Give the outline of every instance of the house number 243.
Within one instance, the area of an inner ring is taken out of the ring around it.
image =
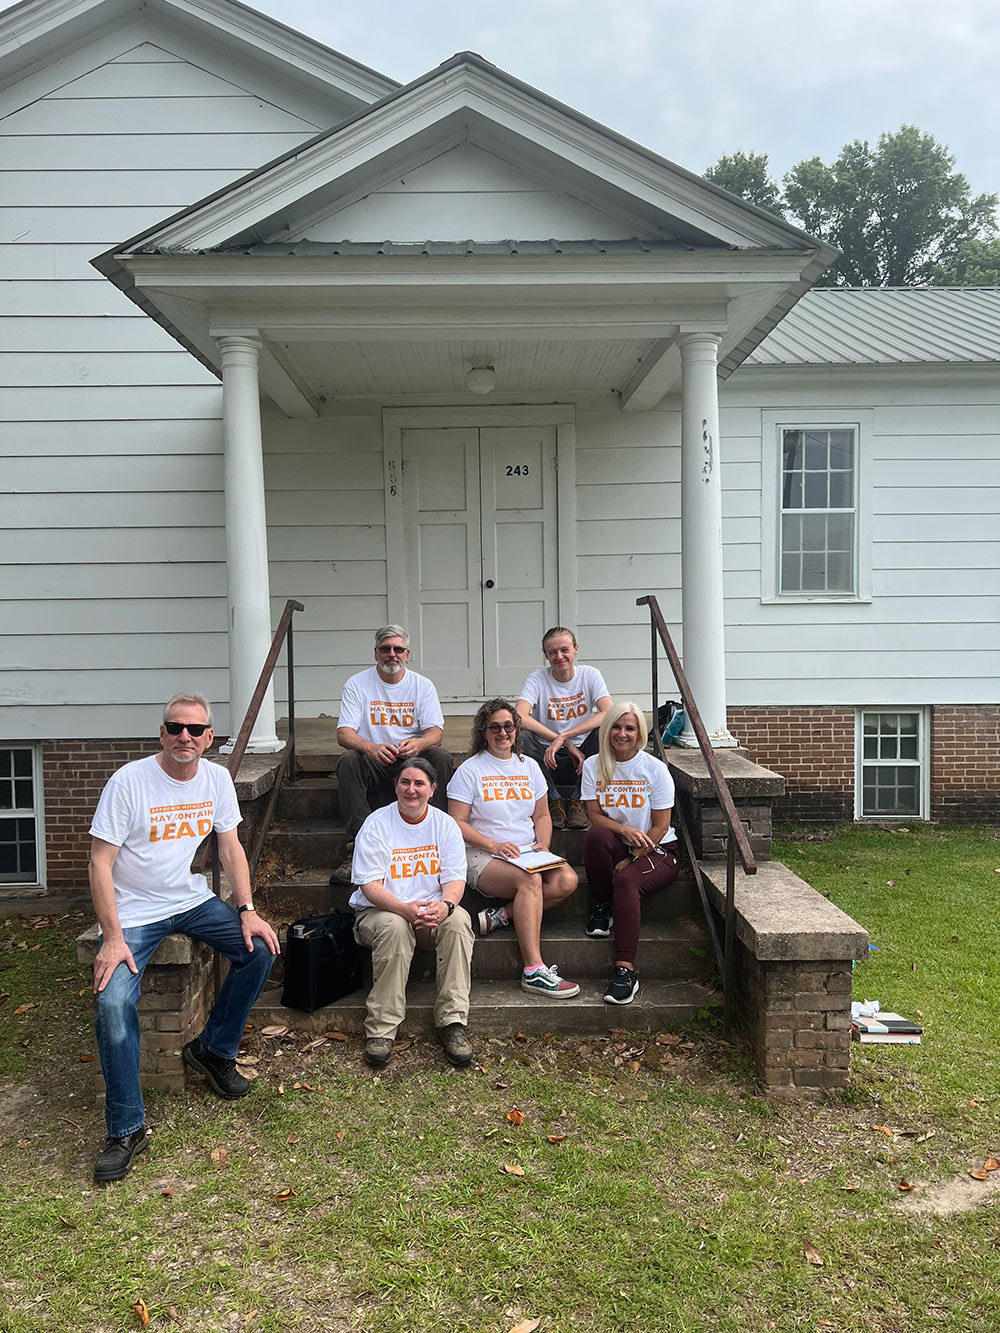
[[[523,465],[506,465],[506,476],[529,476],[529,466],[525,464]]]

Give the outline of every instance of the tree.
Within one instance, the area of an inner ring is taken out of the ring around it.
[[[783,179],[784,191],[770,178],[767,154],[737,152],[723,157],[705,172],[706,179],[789,220],[840,250],[842,256],[820,281],[825,285],[872,286],[904,286],[924,284],[993,285],[1000,276],[1000,244],[997,240],[996,194],[973,196],[967,178],[954,170],[955,160],[946,147],[913,126],[903,125],[896,133],[883,133],[873,149],[865,139],[847,143],[829,166],[817,156],[797,163]]]
[[[753,152],[749,154],[739,151],[731,155],[724,155],[704,172],[704,179],[780,217],[784,216],[780,188],[770,176],[768,155]]]
[[[930,282],[938,266],[947,265],[967,242],[988,240],[996,234],[997,195],[972,196],[966,176],[954,171],[954,159],[945,146],[913,126],[904,125],[895,134],[883,133],[874,149],[861,139],[847,144],[829,167],[817,157],[798,163],[784,178],[786,207],[805,230],[837,247],[843,254],[824,279],[826,285],[877,286],[905,286]]]
[[[988,240],[974,239],[963,242],[948,260],[934,266],[930,280],[933,285],[948,286],[1000,286],[1000,239]]]

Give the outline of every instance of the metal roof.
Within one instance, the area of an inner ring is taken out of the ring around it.
[[[984,288],[916,288],[813,289],[804,296],[747,359],[747,366],[979,363],[1000,362],[1000,287]]]
[[[286,243],[259,243],[248,246],[234,247],[231,253],[259,256],[347,256],[477,255],[694,253],[696,247],[678,240],[643,240],[633,238],[612,240],[517,240],[509,239],[491,242],[469,240],[408,242],[377,241],[365,242],[352,241],[330,242],[305,241]],[[213,253],[225,253],[225,248]]]

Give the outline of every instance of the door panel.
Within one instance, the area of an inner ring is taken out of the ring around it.
[[[528,673],[538,665],[542,632],[557,620],[558,590],[555,426],[476,428],[472,427],[403,429],[401,439],[406,603],[415,669],[432,678],[442,698],[475,699],[501,694],[515,697]]]
[[[479,432],[473,428],[404,430],[402,436],[404,539],[408,612],[414,668],[432,679],[441,696],[479,697],[483,688],[480,514],[479,509]]]
[[[557,619],[557,584],[556,440],[554,427],[525,427],[484,428],[480,433],[482,489],[484,670],[486,694],[513,695],[519,690],[528,672],[538,666],[542,633]]]

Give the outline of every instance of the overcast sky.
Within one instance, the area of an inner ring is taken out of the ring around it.
[[[647,0],[498,0],[489,5],[448,0],[382,0],[367,4],[306,0],[255,0],[257,8],[404,83],[463,49],[473,50],[518,77],[691,170],[701,171],[725,152],[750,149],[769,153],[774,174],[780,175],[801,158],[818,155],[829,162],[844,143],[912,123],[948,145],[976,192],[1000,192],[1000,3],[996,0]]]

